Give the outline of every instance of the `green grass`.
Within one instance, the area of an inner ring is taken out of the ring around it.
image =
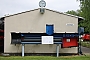
[[[26,57],[17,56],[5,57],[1,57],[0,55],[0,60],[90,60],[90,55],[86,55],[88,56],[62,56],[58,57],[50,56],[24,56]]]
[[[90,42],[82,42],[81,44],[82,46],[90,48]]]

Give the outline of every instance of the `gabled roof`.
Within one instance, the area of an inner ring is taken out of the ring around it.
[[[78,16],[77,16],[70,14],[65,13],[53,10],[47,9],[45,9],[53,12],[54,12],[65,15],[73,17],[82,19],[83,21],[84,19],[85,18]]]
[[[84,20],[84,18],[82,17],[77,16],[65,13],[52,10],[45,8],[45,10],[51,11],[57,13],[69,16],[77,18]],[[4,16],[7,17],[11,17],[12,16],[21,14],[33,11],[38,10],[41,8],[37,8],[39,9],[35,9],[23,12],[11,15]]]

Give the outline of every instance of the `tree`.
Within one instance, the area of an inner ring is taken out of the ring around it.
[[[90,0],[80,0],[80,8],[82,17],[86,18],[85,19],[81,25],[82,26],[86,27],[85,28],[85,32],[86,32],[90,33]]]
[[[67,11],[66,13],[71,14],[77,16],[81,16],[81,11],[79,10],[76,11],[72,10],[71,11]]]
[[[90,0],[77,0],[80,1],[80,10],[74,11],[75,10],[69,11],[66,12],[66,13],[74,15],[83,17],[85,20],[82,20],[79,25],[80,26],[85,28],[85,33],[90,33]]]

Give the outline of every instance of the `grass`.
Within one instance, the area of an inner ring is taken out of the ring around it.
[[[88,56],[62,56],[58,57],[50,56],[24,56],[26,57],[16,56],[4,57],[0,56],[0,60],[90,60],[90,55],[86,55]]]
[[[81,42],[81,44],[83,47],[87,47],[90,48],[90,42]]]

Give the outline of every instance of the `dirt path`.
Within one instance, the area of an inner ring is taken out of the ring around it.
[[[81,47],[83,55],[84,54],[90,54],[90,48],[85,47]]]

